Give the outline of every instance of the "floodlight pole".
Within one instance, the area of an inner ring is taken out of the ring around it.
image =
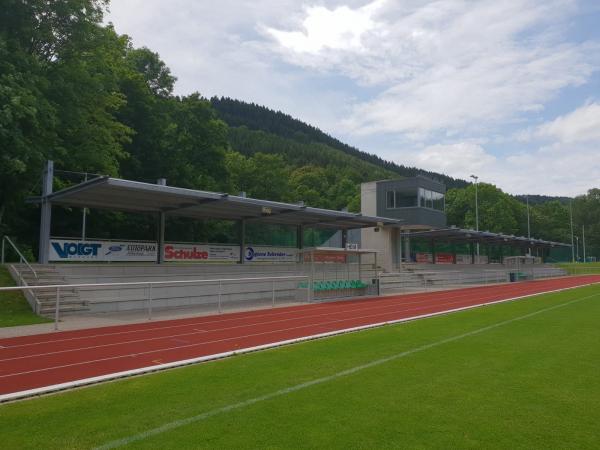
[[[585,264],[586,260],[586,254],[585,235],[585,225],[582,225],[582,238],[583,256],[583,261]]]
[[[85,241],[86,239],[86,218],[87,208],[85,207],[83,208],[82,219],[82,241]],[[88,174],[86,173],[85,172],[84,181],[85,182],[87,182],[88,178]]]
[[[478,176],[472,175],[469,176],[475,180],[475,196],[476,228],[477,233],[479,230],[479,224],[478,203]],[[479,264],[480,249],[479,242],[477,242],[476,250],[478,262]]]
[[[573,219],[572,204],[572,199],[570,202],[570,218],[571,238],[572,258],[572,262],[575,263],[575,258],[574,239]]]
[[[53,191],[54,164],[52,160],[47,160],[43,173],[42,183],[41,206],[40,231],[39,243],[38,260],[39,264],[48,264],[49,260],[50,234],[51,232],[51,217],[52,205],[48,198],[48,197]]]
[[[526,198],[527,210],[527,224],[528,238],[530,244],[531,242],[530,221],[530,214],[529,199],[527,194]],[[528,247],[528,253],[531,257],[531,247]]]
[[[579,236],[575,236],[576,240],[576,245],[577,253],[576,251],[577,262],[579,262]]]

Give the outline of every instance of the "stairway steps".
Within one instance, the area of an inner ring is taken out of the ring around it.
[[[31,286],[69,285],[63,275],[58,272],[54,266],[40,266],[34,265],[33,267],[37,274],[37,278],[25,264],[15,264],[14,266],[19,272],[24,281]],[[60,289],[59,294],[59,309],[61,313],[66,312],[85,311],[89,310],[88,302],[81,300],[77,287],[65,287]],[[30,291],[35,295],[36,299],[40,306],[40,314],[47,315],[51,315],[55,313],[56,297],[56,288],[43,288]]]

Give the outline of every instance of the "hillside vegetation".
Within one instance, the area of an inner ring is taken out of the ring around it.
[[[359,187],[362,182],[420,174],[441,180],[450,188],[446,201],[450,225],[474,227],[474,185],[447,176],[390,162],[352,147],[284,113],[229,98],[207,99],[198,93],[182,96],[173,95],[176,78],[155,51],[135,47],[129,38],[103,22],[106,0],[67,0],[63,2],[28,1],[10,1],[0,12],[0,231],[16,239],[22,249],[35,256],[39,217],[38,208],[25,203],[26,197],[40,193],[40,175],[45,160],[53,159],[57,170],[53,188],[58,189],[83,180],[84,175],[75,173],[102,174],[149,182],[165,177],[169,185],[233,193],[244,191],[248,196],[290,202],[303,201],[310,206],[360,211]],[[480,183],[480,229],[527,235],[526,208],[521,198],[509,196],[494,186]],[[92,210],[87,219],[87,235],[94,238],[155,239],[155,217]],[[570,242],[569,209],[564,199],[531,198],[531,236]],[[196,222],[170,218],[167,228],[167,240],[228,242],[237,240],[236,224],[219,221]],[[574,226],[577,236],[584,225],[590,255],[600,253],[600,190],[595,189],[573,201]],[[53,214],[53,234],[78,237],[81,232],[81,211],[55,207]],[[280,227],[248,227],[248,239],[255,243],[287,243],[294,235]]]

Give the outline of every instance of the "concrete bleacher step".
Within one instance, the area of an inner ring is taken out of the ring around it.
[[[32,273],[31,269],[26,264],[15,264],[14,267],[19,273],[23,280],[30,286],[41,286],[64,285],[69,284],[64,275],[58,271],[54,265],[32,265],[37,274]],[[89,310],[89,303],[81,299],[77,288],[64,287],[59,290],[59,312],[64,313]],[[46,289],[38,289],[30,291],[32,293],[39,304],[39,308],[38,312],[43,315],[49,315],[54,314],[56,302],[56,288],[50,288]]]

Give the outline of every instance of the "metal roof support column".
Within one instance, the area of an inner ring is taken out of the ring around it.
[[[411,255],[410,242],[409,230],[407,230],[404,241],[404,251],[405,261],[407,264],[411,262],[410,259]]]
[[[164,241],[166,221],[166,212],[162,211],[158,213],[158,224],[157,247],[157,264],[164,264]],[[166,186],[166,178],[161,178],[157,180],[157,184],[162,186]]]
[[[303,225],[298,225],[297,228],[297,237],[296,241],[298,250],[299,249],[303,249],[304,245],[304,229]]]
[[[245,219],[241,219],[239,222],[240,226],[240,256],[239,263],[244,265],[245,261],[245,242],[246,236],[245,223]]]
[[[348,231],[347,229],[343,229],[341,232],[341,247],[345,249],[347,246],[348,235]]]
[[[435,264],[436,262],[435,242],[435,241],[433,238],[430,242],[430,246],[432,257],[432,263]]]
[[[39,243],[38,262],[41,264],[47,264],[49,260],[49,253],[51,226],[51,215],[52,205],[47,196],[53,193],[53,178],[54,168],[53,161],[48,160],[43,172],[42,189],[41,205],[40,228]]]

